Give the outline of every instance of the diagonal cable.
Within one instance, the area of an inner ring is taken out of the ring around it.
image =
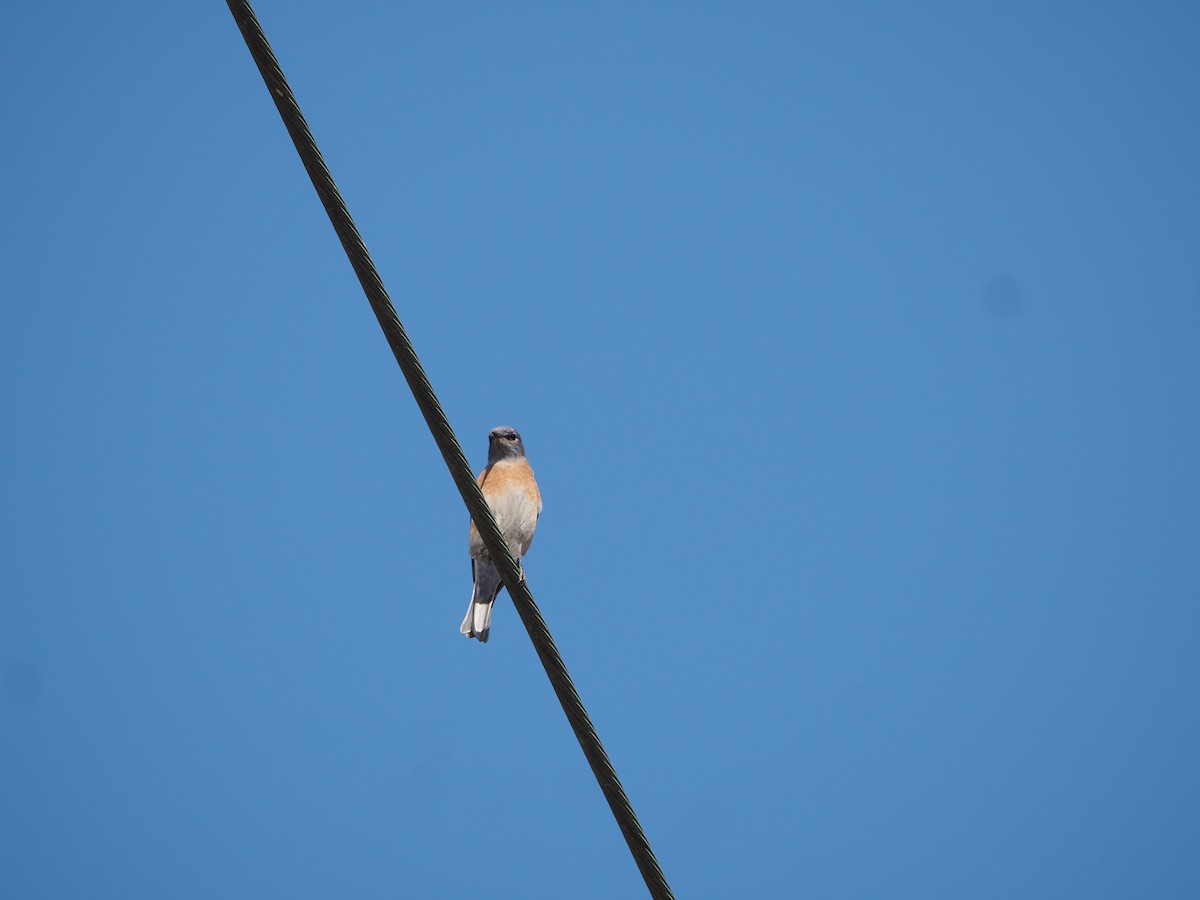
[[[469,511],[528,632],[549,679],[653,898],[665,900],[673,895],[536,604],[476,482],[467,461],[344,202],[249,2],[226,0],[229,7],[365,293],[393,353]]]

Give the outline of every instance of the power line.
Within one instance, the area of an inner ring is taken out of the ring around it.
[[[594,728],[538,608],[478,486],[466,458],[392,304],[386,290],[257,19],[248,2],[226,1],[376,316],[380,326],[469,511],[513,601],[565,713],[654,900],[673,900],[673,895],[615,771]]]

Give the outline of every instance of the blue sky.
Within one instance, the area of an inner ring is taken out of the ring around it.
[[[1200,12],[1194,4],[513,4],[261,3],[255,7],[473,465],[483,466],[489,427],[521,429],[546,505],[526,566],[531,586],[668,877],[679,897],[1186,897],[1200,895],[1200,353]],[[0,321],[0,506],[0,895],[7,897],[620,897],[641,895],[639,877],[507,597],[484,647],[456,632],[470,593],[465,512],[224,4],[13,4],[0,13],[4,187]]]

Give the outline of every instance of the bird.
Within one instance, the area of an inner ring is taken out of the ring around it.
[[[519,566],[521,557],[528,551],[542,508],[540,491],[526,456],[521,435],[513,427],[501,426],[492,429],[489,434],[488,465],[478,476],[477,482],[494,515],[497,524]],[[462,634],[486,643],[489,637],[490,621],[494,602],[502,586],[500,575],[472,521],[469,527],[468,543],[472,566],[473,588],[470,604],[460,628]]]

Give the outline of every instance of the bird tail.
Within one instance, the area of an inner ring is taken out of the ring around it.
[[[498,571],[490,561],[472,559],[474,583],[472,597],[465,617],[460,627],[460,632],[466,636],[475,638],[484,643],[488,642],[491,615],[495,599],[502,585]]]

